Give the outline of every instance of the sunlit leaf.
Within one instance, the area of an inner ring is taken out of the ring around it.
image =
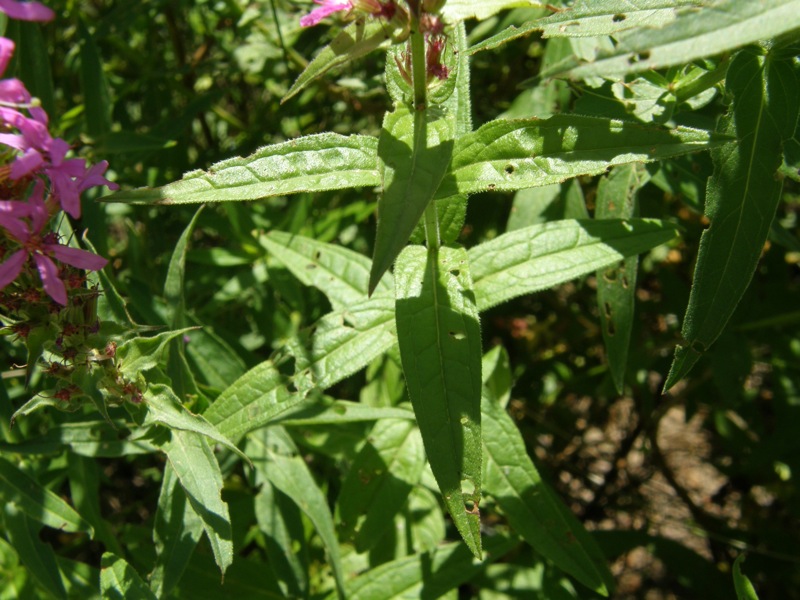
[[[557,115],[544,120],[538,118],[493,121],[458,139],[453,150],[452,171],[445,176],[436,197],[445,197],[458,193],[470,194],[482,191],[511,191],[561,182],[577,176],[599,174],[611,166],[635,162],[647,162],[711,148],[730,141],[728,136],[686,127],[668,128],[606,118],[575,115]]]
[[[207,171],[194,171],[186,174],[183,179],[159,188],[143,188],[115,193],[101,198],[106,202],[122,202],[140,204],[177,204],[256,200],[265,198],[302,192],[311,192],[358,187],[374,187],[380,184],[377,156],[377,138],[360,135],[344,136],[331,133],[323,133],[264,147],[245,158],[233,158],[215,164]]]
[[[218,462],[206,441],[205,437],[189,431],[172,430],[172,440],[163,446],[168,459],[194,511],[200,519],[214,555],[216,563],[223,575],[233,560],[233,548],[230,518],[227,504],[221,498],[223,481]]]
[[[674,238],[677,232],[673,225],[653,219],[628,219],[624,220],[565,220],[536,225],[508,233],[469,249],[469,254],[478,309],[482,311],[515,297],[551,287],[616,263],[620,260],[649,250]]]
[[[156,600],[156,596],[150,590],[133,567],[123,559],[111,553],[107,552],[102,555],[100,578],[100,587],[103,598],[109,600]]]

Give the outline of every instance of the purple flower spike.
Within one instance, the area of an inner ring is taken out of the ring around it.
[[[323,19],[332,14],[339,11],[348,10],[352,8],[351,2],[344,2],[337,0],[315,0],[313,1],[321,7],[315,9],[300,19],[300,25],[303,27],[308,27],[316,25]]]
[[[48,22],[54,18],[55,14],[51,9],[38,2],[24,2],[16,0],[0,0],[0,11],[8,15],[8,17],[19,20],[28,21]]]

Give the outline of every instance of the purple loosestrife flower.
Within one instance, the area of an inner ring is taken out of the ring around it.
[[[336,0],[314,0],[314,2],[320,6],[301,18],[300,25],[304,27],[308,27],[316,25],[323,19],[336,12],[343,11],[364,13],[373,16],[383,17],[390,21],[394,15],[397,8],[393,0],[389,0],[385,3],[378,0],[352,0],[348,1]]]
[[[321,7],[313,9],[308,15],[303,16],[300,20],[301,27],[308,27],[316,25],[323,19],[338,11],[351,10],[352,6],[351,1],[343,2],[336,0],[315,0],[313,1]]]
[[[45,22],[50,21],[55,17],[54,12],[50,9],[38,2],[26,2],[15,0],[0,0],[0,11],[14,19],[26,21],[34,21]]]
[[[28,259],[32,258],[41,279],[44,290],[52,299],[63,306],[67,305],[67,291],[64,283],[59,277],[59,269],[52,259],[56,259],[62,263],[81,269],[96,271],[108,264],[106,259],[87,251],[61,245],[54,233],[43,231],[50,218],[49,212],[44,200],[44,183],[40,180],[34,185],[34,190],[27,202],[15,200],[0,200],[0,226],[6,231],[7,237],[22,246],[0,265],[0,289],[4,288],[19,276]]]

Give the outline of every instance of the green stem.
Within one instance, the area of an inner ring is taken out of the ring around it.
[[[414,122],[415,133],[414,138],[416,143],[427,144],[426,124],[427,98],[427,72],[426,49],[424,35],[420,30],[418,20],[412,10],[411,39],[411,54],[415,117]],[[429,248],[437,249],[440,245],[438,218],[435,201],[432,200],[426,208],[423,219],[427,244]]]

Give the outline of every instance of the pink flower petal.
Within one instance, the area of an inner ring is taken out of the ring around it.
[[[108,166],[108,162],[104,160],[92,166],[85,174],[79,186],[79,192],[82,192],[92,187],[99,186],[105,186],[112,190],[118,190],[119,188],[118,184],[111,182],[104,177],[103,176]]]
[[[35,21],[44,22],[51,21],[55,15],[53,11],[42,4],[38,2],[23,2],[15,0],[0,0],[0,11],[6,14],[11,18],[26,21]]]
[[[309,27],[318,24],[321,20],[338,11],[347,10],[351,8],[351,2],[342,2],[334,0],[314,0],[320,7],[313,10],[307,15],[303,16],[300,20],[301,27]]]
[[[9,61],[14,51],[15,45],[13,41],[4,37],[0,37],[0,77],[5,71]]]
[[[39,272],[45,292],[55,301],[63,306],[67,305],[67,297],[65,285],[58,277],[58,269],[49,257],[38,254],[33,255]]]
[[[39,169],[45,162],[39,151],[33,148],[29,148],[21,155],[17,157],[11,165],[10,176],[11,180],[17,180]]]
[[[44,244],[45,248],[52,253],[55,258],[64,263],[77,268],[94,271],[102,269],[107,263],[107,259],[88,251],[58,244]]]
[[[31,216],[31,207],[27,203],[20,201],[13,200],[11,201],[0,201],[0,227],[3,227],[11,236],[15,240],[22,243],[26,242],[30,237],[30,231],[27,225],[21,219]]]
[[[0,289],[4,288],[18,277],[28,257],[27,251],[24,248],[15,253],[7,260],[0,265]]]

